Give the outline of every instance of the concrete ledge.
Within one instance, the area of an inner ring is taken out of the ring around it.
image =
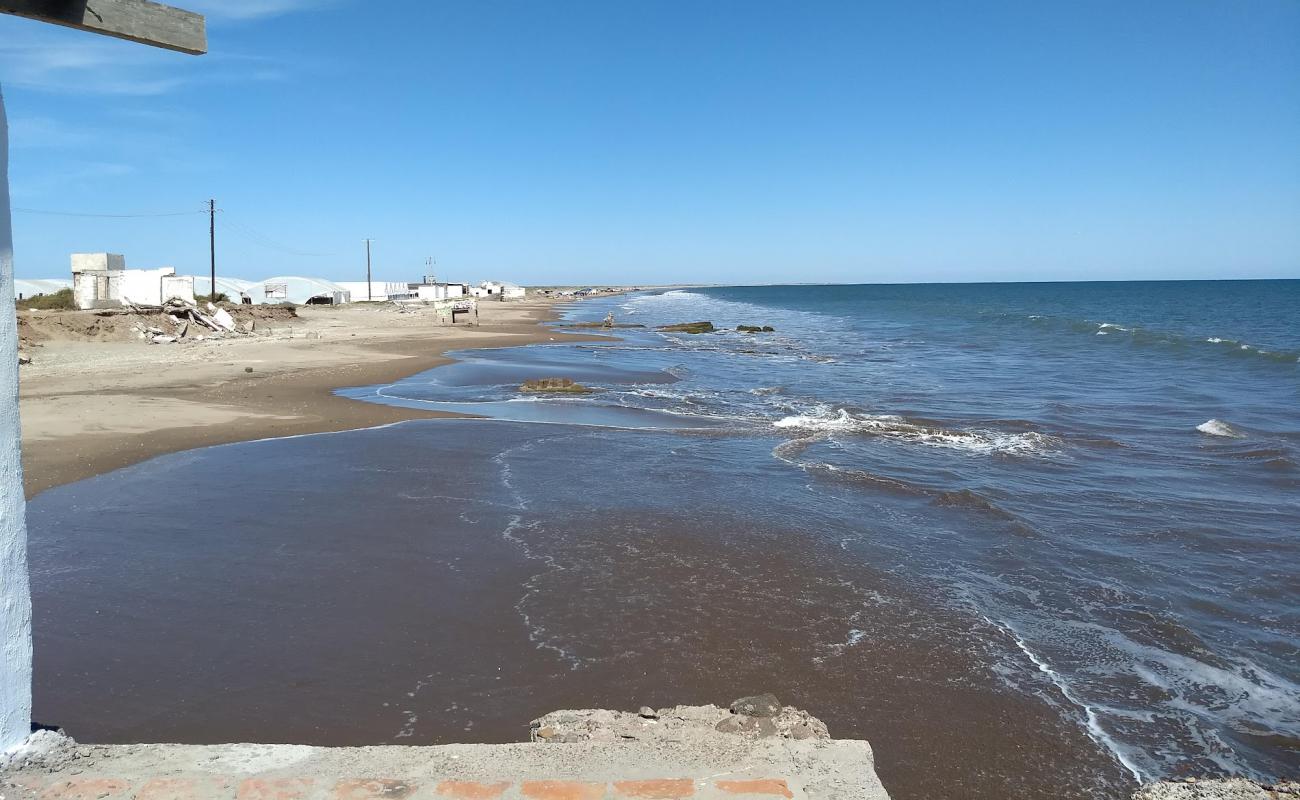
[[[871,748],[865,741],[744,736],[678,725],[670,735],[611,742],[522,743],[518,744],[323,748],[293,745],[82,745],[50,731],[37,734],[0,769],[5,800],[346,800],[678,800],[768,800],[806,798],[833,800],[889,800],[875,773]]]

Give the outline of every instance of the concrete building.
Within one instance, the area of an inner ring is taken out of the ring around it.
[[[510,283],[501,283],[499,297],[502,301],[521,300],[526,298],[526,288]]]
[[[140,270],[126,268],[124,256],[110,253],[91,253],[71,255],[72,285],[75,303],[79,309],[113,308],[131,305],[160,306],[169,299],[178,298],[194,302],[193,279],[187,276],[177,276],[174,269],[169,267]]]
[[[432,283],[415,285],[418,300],[429,302],[458,299],[467,296],[467,287],[462,284],[445,284]]]
[[[68,279],[14,279],[14,292],[16,301],[44,295],[54,294],[64,289],[72,289],[72,281]]]

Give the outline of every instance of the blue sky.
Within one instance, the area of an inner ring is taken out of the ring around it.
[[[197,212],[209,196],[219,201],[219,272],[254,279],[283,273],[364,279],[364,237],[374,237],[375,278],[414,281],[432,255],[440,277],[475,281],[494,276],[523,283],[834,282],[1300,277],[1300,3],[1290,0],[1067,2],[777,2],[773,0],[412,1],[171,0],[209,15],[210,55],[194,58],[0,15],[0,74],[11,122],[13,204],[15,208],[111,214]],[[122,219],[53,216],[15,213],[15,260],[21,277],[64,276],[73,251],[122,251],[131,265],[207,271],[207,219],[200,214]]]

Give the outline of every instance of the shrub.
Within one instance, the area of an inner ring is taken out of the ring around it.
[[[72,289],[66,288],[51,294],[40,295],[16,301],[16,305],[18,309],[39,310],[76,310]]]

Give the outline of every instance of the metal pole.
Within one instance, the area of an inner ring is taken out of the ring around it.
[[[210,286],[209,301],[215,302],[215,298],[217,294],[215,279],[215,200],[211,198],[209,202],[210,224]]]

